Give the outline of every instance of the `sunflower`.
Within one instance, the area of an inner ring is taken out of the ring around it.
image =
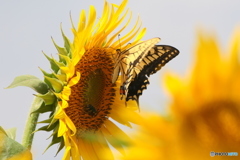
[[[196,56],[195,61],[189,76],[184,79],[177,76],[169,72],[165,77],[165,83],[168,90],[172,96],[171,109],[169,115],[163,116],[153,114],[146,116],[145,124],[138,133],[131,136],[135,138],[134,142],[128,150],[127,156],[121,158],[124,159],[152,159],[181,160],[194,160],[213,159],[209,154],[214,151],[214,158],[221,159],[240,159],[236,155],[240,153],[240,100],[239,96],[240,84],[240,65],[239,61],[240,49],[240,29],[233,34],[230,50],[227,55],[220,51],[215,37],[204,34],[201,31],[198,36],[198,40],[196,48]],[[235,156],[227,157],[225,152],[234,152]],[[219,153],[226,156],[217,156]]]
[[[139,124],[140,116],[136,113],[137,103],[131,102],[126,105],[125,101],[121,100],[119,94],[120,82],[112,83],[112,75],[114,68],[114,57],[117,55],[116,50],[120,49],[124,50],[138,43],[145,33],[146,29],[141,29],[139,18],[132,29],[119,39],[118,35],[130,24],[132,15],[126,7],[128,0],[123,0],[120,5],[112,4],[105,1],[102,16],[98,19],[94,6],[90,6],[87,20],[85,10],[81,10],[78,27],[73,26],[72,31],[74,36],[73,43],[68,39],[62,31],[64,47],[60,47],[53,41],[58,51],[59,60],[45,55],[51,65],[52,73],[48,73],[41,69],[44,75],[44,81],[48,87],[47,93],[35,95],[43,99],[44,103],[35,113],[40,113],[51,112],[49,119],[39,122],[48,124],[37,130],[53,131],[52,136],[52,141],[49,147],[56,143],[60,144],[59,151],[65,147],[63,160],[72,158],[79,160],[80,157],[84,159],[113,159],[108,143],[123,153],[123,148],[126,144],[129,138],[114,122],[115,121],[126,126],[131,127],[131,123]],[[108,154],[102,154],[101,151],[106,151]]]
[[[215,37],[203,34],[202,32],[199,32],[198,41],[196,49],[196,60],[189,78],[182,80],[176,76],[170,74],[166,76],[166,80],[167,88],[173,96],[172,111],[174,116],[179,122],[179,135],[181,138],[182,150],[186,155],[189,151],[188,148],[195,148],[191,154],[189,154],[189,159],[194,157],[198,154],[203,155],[198,159],[210,159],[210,152],[236,152],[240,153],[240,101],[239,96],[240,82],[240,65],[239,61],[240,49],[240,34],[239,30],[235,30],[228,53],[223,52],[219,46]]]

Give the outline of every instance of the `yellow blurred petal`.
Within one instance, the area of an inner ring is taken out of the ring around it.
[[[166,74],[164,76],[164,83],[167,89],[171,94],[175,94],[180,90],[183,88],[183,84],[181,83],[183,83],[179,78],[178,76],[170,73]]]
[[[84,142],[84,140],[80,139],[79,140],[78,145],[79,143],[78,147],[81,148],[82,151],[81,152],[83,159],[90,159],[88,160],[93,159],[98,159],[96,156],[95,152],[93,152],[93,151],[90,147],[88,143]]]
[[[107,121],[105,122],[106,128],[109,132],[114,137],[128,141],[130,141],[130,139],[128,135],[119,128],[112,122],[111,121]]]
[[[232,37],[232,40],[230,44],[230,53],[231,53],[230,57],[230,61],[231,69],[236,70],[234,69],[238,69],[238,71],[240,67],[239,66],[239,61],[240,45],[240,30],[238,26],[237,30],[236,28]]]
[[[29,150],[25,150],[25,151],[19,154],[5,160],[32,160],[32,155],[30,151]]]

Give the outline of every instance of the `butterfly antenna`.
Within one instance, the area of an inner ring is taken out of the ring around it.
[[[121,43],[120,38],[120,34],[118,34],[118,38],[120,49],[121,52]]]
[[[120,41],[120,34],[118,34],[119,48],[118,49],[116,49],[116,52],[117,52],[116,56],[112,58],[116,61],[121,54],[121,41]],[[120,48],[120,49],[119,49]]]

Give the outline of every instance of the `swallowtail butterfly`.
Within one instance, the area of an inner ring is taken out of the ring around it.
[[[123,51],[117,50],[117,55],[115,59],[114,71],[112,77],[112,81],[114,84],[118,77],[121,71],[121,78],[120,95],[122,95],[121,100],[124,96],[126,101],[131,100],[135,100],[138,104],[139,97],[142,93],[144,89],[146,89],[149,83],[149,79],[148,81],[149,76],[155,73],[161,69],[164,65],[180,53],[176,48],[166,45],[156,45],[160,40],[160,38],[152,38],[152,39],[142,42],[128,49]]]

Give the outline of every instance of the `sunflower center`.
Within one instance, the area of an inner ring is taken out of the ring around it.
[[[99,105],[97,105],[101,103],[103,97],[102,97],[104,89],[105,83],[105,79],[104,72],[100,69],[96,69],[96,70],[89,74],[87,84],[85,87],[85,96],[87,97],[84,97],[85,101],[85,110],[89,115],[94,116],[97,112]]]
[[[69,107],[65,110],[67,115],[68,115],[75,125],[79,133],[83,133],[87,131],[97,131],[108,117],[111,109],[111,106],[115,96],[115,84],[112,84],[111,80],[113,71],[113,62],[111,58],[107,53],[105,49],[95,48],[87,51],[79,62],[76,67],[76,71],[81,72],[81,77],[79,83],[71,87],[71,94],[68,101]]]

